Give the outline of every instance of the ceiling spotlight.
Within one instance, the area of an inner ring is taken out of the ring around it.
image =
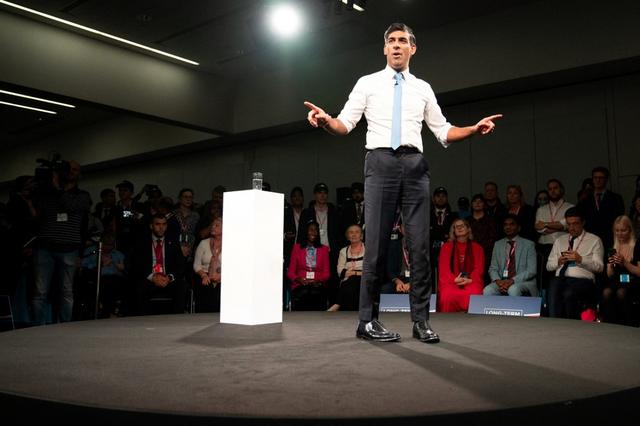
[[[352,9],[360,12],[364,12],[365,10],[366,4],[366,0],[338,0],[340,1],[347,6],[347,9]]]
[[[296,34],[301,30],[303,22],[303,18],[298,9],[288,4],[280,4],[273,7],[268,13],[268,24],[272,31],[282,37],[287,38],[291,37]]]

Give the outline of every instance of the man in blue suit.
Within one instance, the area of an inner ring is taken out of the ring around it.
[[[494,246],[489,273],[492,282],[485,287],[483,292],[485,296],[498,295],[523,296],[538,296],[538,291],[536,280],[536,254],[534,242],[519,236],[520,228],[517,216],[510,214],[505,217],[503,222],[504,238],[496,242]]]

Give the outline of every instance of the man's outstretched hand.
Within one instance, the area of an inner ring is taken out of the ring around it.
[[[503,114],[497,114],[487,117],[486,117],[479,121],[476,125],[477,133],[485,135],[494,131],[495,125],[494,121],[503,117]]]
[[[306,106],[310,109],[307,118],[310,124],[314,127],[323,127],[327,125],[331,119],[331,116],[329,115],[321,108],[308,101],[305,101],[304,104]]]

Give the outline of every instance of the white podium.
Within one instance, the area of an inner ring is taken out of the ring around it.
[[[255,190],[224,192],[221,273],[221,294],[220,323],[252,325],[282,322],[283,219],[284,194]]]

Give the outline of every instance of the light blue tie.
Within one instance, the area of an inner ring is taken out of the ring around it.
[[[399,71],[394,77],[396,81],[394,88],[394,97],[391,132],[391,148],[395,150],[400,146],[401,137],[402,101],[402,91],[403,75]]]

